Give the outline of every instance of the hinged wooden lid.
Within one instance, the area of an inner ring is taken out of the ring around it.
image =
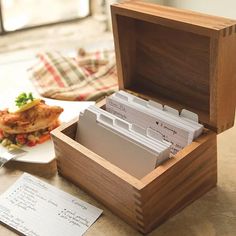
[[[232,127],[234,123],[235,103],[234,89],[236,85],[236,21],[228,19],[206,15],[189,11],[176,9],[138,1],[129,1],[111,6],[112,13],[113,31],[115,43],[119,84],[120,89],[127,89],[179,109],[186,108],[198,114],[201,122],[218,133]]]

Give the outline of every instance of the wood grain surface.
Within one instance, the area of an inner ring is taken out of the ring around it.
[[[79,186],[102,203],[128,223],[143,233],[149,232],[158,225],[198,198],[203,194],[216,185],[217,178],[216,151],[216,134],[208,130],[199,138],[180,152],[173,158],[163,164],[142,179],[137,179],[107,161],[102,157],[91,151],[74,140],[77,127],[77,119],[65,125],[58,128],[52,132],[56,154],[59,174]]]
[[[160,6],[155,4],[150,4],[139,1],[131,1],[112,6],[113,31],[114,35],[116,52],[119,83],[120,89],[127,89],[147,96],[162,103],[173,106],[178,109],[183,108],[188,109],[198,114],[201,121],[208,127],[218,133],[219,133],[233,126],[235,105],[235,97],[234,86],[236,82],[236,21],[220,17],[216,17],[173,8]]]

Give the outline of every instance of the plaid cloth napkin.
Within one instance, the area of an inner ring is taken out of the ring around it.
[[[30,79],[41,96],[61,100],[95,101],[118,90],[115,57],[114,51],[103,51],[92,53],[87,53],[81,49],[78,53],[78,57],[74,58],[64,56],[58,52],[50,52],[37,54],[38,63],[29,69],[30,75]]]

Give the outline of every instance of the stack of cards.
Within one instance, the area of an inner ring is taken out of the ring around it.
[[[84,146],[99,155],[128,173],[138,178],[141,178],[156,168],[162,162],[169,158],[171,143],[164,141],[158,133],[149,128],[145,129],[137,125],[128,123],[128,122],[121,119],[106,111],[95,106],[91,106],[84,111],[84,112],[80,114],[76,136],[76,140]]]
[[[171,153],[175,154],[189,144],[202,133],[203,129],[203,125],[199,124],[197,115],[187,110],[182,110],[181,114],[176,110],[170,107],[166,106],[163,107],[162,105],[153,101],[148,101],[144,100],[126,92],[122,91],[118,91],[107,98],[106,103],[106,110],[111,113],[122,119],[131,123],[139,125],[145,129],[149,128],[159,133],[164,139],[172,144],[171,149]]]

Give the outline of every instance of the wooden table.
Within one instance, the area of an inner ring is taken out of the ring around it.
[[[236,235],[236,146],[236,126],[218,136],[218,186],[196,201],[177,215],[170,219],[157,229],[153,231],[150,235],[160,235],[177,236],[188,235],[205,236],[226,235],[230,236]],[[106,236],[111,235],[116,236],[120,235],[124,236],[141,235],[113,214],[102,205],[79,188],[75,186],[58,175],[56,169],[56,162],[54,161],[46,165],[36,165],[13,162],[8,164],[5,168],[0,169],[0,193],[2,193],[16,181],[23,172],[28,172],[61,189],[87,202],[103,209],[104,213],[92,227],[87,231],[86,235]],[[7,89],[13,89],[9,85],[14,84],[16,79],[20,79],[26,76],[25,68],[33,62],[31,60],[26,62],[19,62],[11,64],[0,65],[0,91]],[[11,236],[18,235],[0,224],[0,236]],[[23,89],[27,86],[32,86],[29,82],[24,83],[18,83],[18,88]]]

